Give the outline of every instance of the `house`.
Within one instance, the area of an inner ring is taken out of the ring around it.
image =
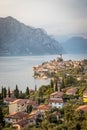
[[[51,114],[54,115],[58,118],[56,119],[59,120],[61,116],[61,113],[57,111],[56,111]]]
[[[9,114],[13,113],[14,112],[27,111],[27,109],[26,100],[22,99],[17,99],[14,101],[9,103]]]
[[[42,104],[43,105],[39,105],[37,109],[39,110],[37,111],[41,111],[43,113],[46,111],[51,110],[52,107],[50,105],[46,105]]]
[[[74,87],[69,89],[66,91],[67,96],[68,95],[76,95],[76,94],[78,90],[78,88]]]
[[[80,110],[85,111],[87,112],[87,105],[81,105],[83,106],[79,106],[76,110],[76,111]]]
[[[13,124],[26,119],[27,115],[27,113],[23,112],[15,112],[6,116],[5,117],[4,119],[6,123],[12,123]]]
[[[3,102],[7,104],[8,105],[12,102],[13,102],[18,99],[14,98],[7,97],[3,99]]]
[[[48,105],[46,105],[42,104],[44,105],[39,105],[37,108],[37,110],[33,110],[29,115],[28,113],[27,119],[29,124],[36,124],[36,120],[39,120],[37,119],[42,120],[43,120],[45,112],[46,111],[50,110],[52,107]]]
[[[54,107],[58,108],[62,108],[64,104],[64,102],[62,98],[50,98],[49,103],[52,107],[53,108]]]
[[[37,106],[36,102],[30,99],[27,99],[26,102],[27,107],[29,105],[30,105],[34,108],[32,109],[36,109],[37,107]]]
[[[83,102],[87,102],[87,89],[85,89],[83,93]]]
[[[24,119],[26,120],[23,120],[13,124],[13,128],[14,127],[18,130],[20,130],[24,128],[26,129],[26,126],[28,126],[28,120]]]
[[[37,110],[33,110],[30,114],[27,115],[27,119],[29,124],[35,124],[36,122],[36,120]]]
[[[50,98],[62,98],[63,96],[63,92],[55,91],[57,92],[55,92],[51,94],[50,93]]]
[[[14,100],[14,101],[9,103],[9,114],[13,113],[14,112],[18,112],[27,111],[27,107],[28,105],[32,105],[33,109],[34,108],[36,107],[36,103],[34,101],[27,99],[18,99]]]
[[[26,127],[28,124],[27,116],[28,114],[24,112],[18,112],[16,113],[17,112],[10,114],[6,116],[5,117],[4,119],[6,123],[12,123],[12,126],[16,128],[18,129],[16,130],[21,130],[21,129]]]
[[[59,88],[58,91],[54,92],[55,93],[50,94],[49,105],[51,105],[52,109],[53,107],[62,108],[64,104],[63,97],[63,92],[59,91],[61,90]]]
[[[40,122],[44,119],[44,115],[43,112],[42,112],[38,110],[35,110],[31,112],[27,117],[28,123],[31,124],[36,124],[37,127],[39,125],[39,121]]]

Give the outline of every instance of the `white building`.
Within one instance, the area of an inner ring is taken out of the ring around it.
[[[50,97],[49,104],[53,107],[51,108],[55,107],[58,108],[62,108],[64,104],[63,97],[63,92],[61,92],[60,90],[55,92],[51,94],[50,93]]]
[[[55,107],[58,108],[62,108],[64,104],[64,103],[62,98],[50,98],[49,104],[53,107],[51,108]]]

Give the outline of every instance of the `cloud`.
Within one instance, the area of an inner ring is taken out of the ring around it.
[[[87,9],[87,0],[2,0],[2,1],[0,0],[0,16],[3,17],[10,15],[16,18],[22,22],[23,22],[26,24],[37,27],[45,28],[48,32],[48,33],[53,34],[59,34],[80,33],[86,33],[87,35],[86,27],[87,29],[86,21],[87,23],[87,13],[86,15]]]

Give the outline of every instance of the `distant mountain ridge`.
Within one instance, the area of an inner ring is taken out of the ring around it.
[[[0,18],[0,55],[32,55],[49,54],[57,54],[64,53],[64,51],[60,44],[59,43],[59,42],[49,36],[43,29],[39,28],[34,28],[26,25],[22,23],[21,23],[17,20],[12,17],[8,16],[10,17],[2,18]]]
[[[62,46],[67,53],[72,54],[87,54],[87,39],[86,39],[82,37],[78,37],[74,36],[76,37],[72,37],[65,41],[66,42],[61,43]]]

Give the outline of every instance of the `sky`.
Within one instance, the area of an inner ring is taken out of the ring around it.
[[[81,35],[85,37],[87,37],[87,0],[0,0],[0,17],[4,17],[11,16],[28,25],[31,26],[38,28],[42,28],[46,30],[48,34],[53,35]]]

